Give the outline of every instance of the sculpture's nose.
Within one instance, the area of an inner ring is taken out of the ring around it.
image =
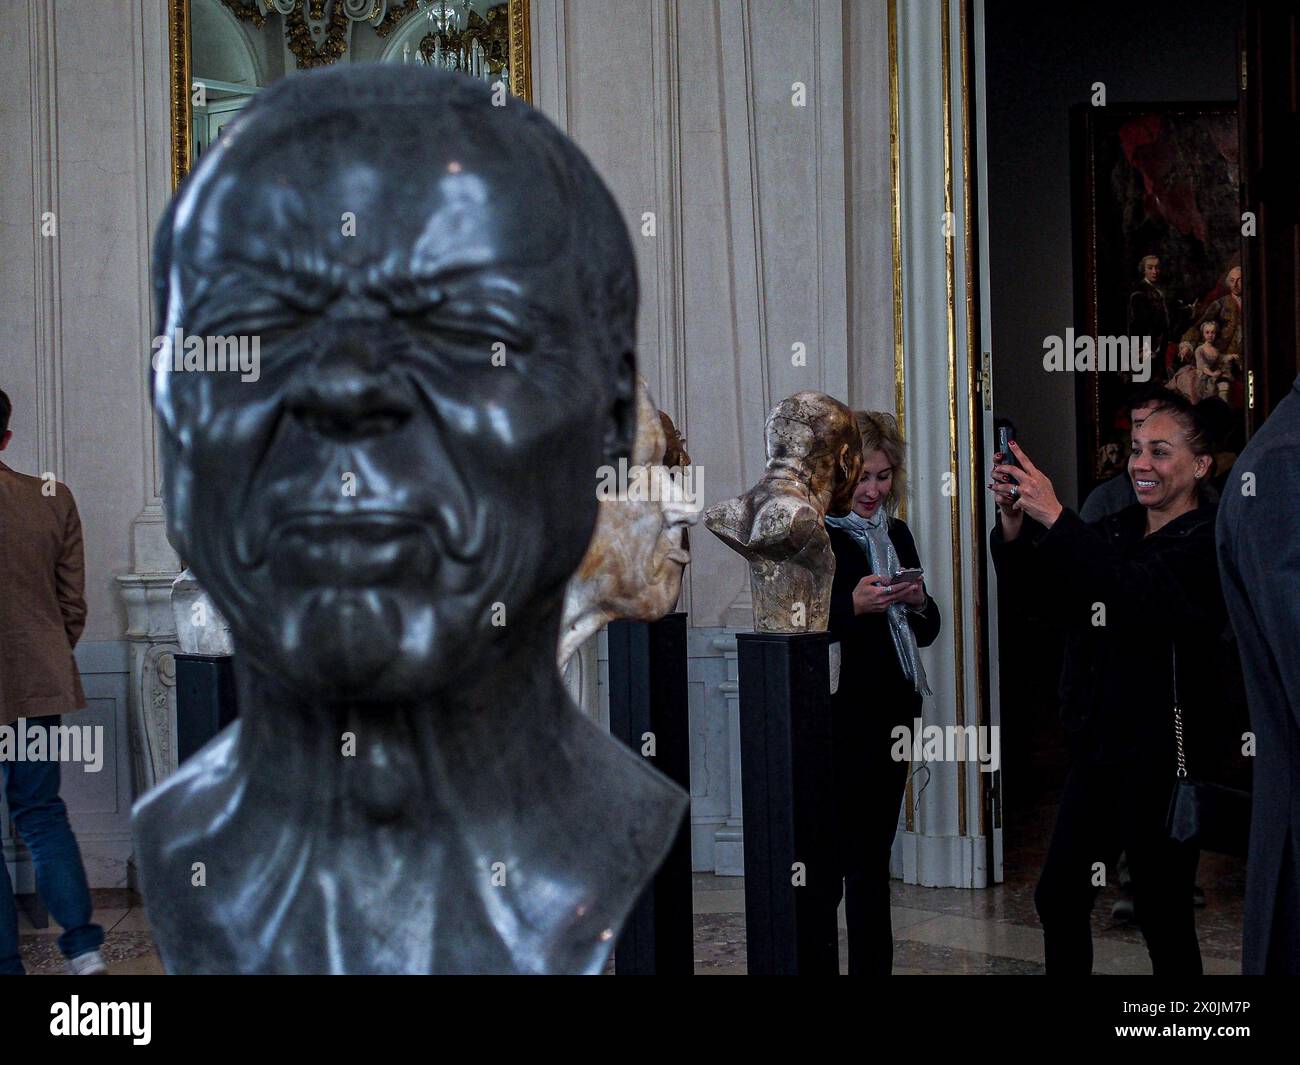
[[[338,441],[351,441],[379,436],[396,431],[411,417],[414,408],[399,375],[378,365],[372,346],[359,337],[342,338],[292,386],[287,402],[290,414],[307,429],[321,436]]]

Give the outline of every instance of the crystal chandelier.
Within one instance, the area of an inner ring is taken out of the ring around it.
[[[486,80],[493,80],[497,77],[508,78],[508,73],[504,69],[494,74],[489,68],[487,52],[476,35],[466,35],[470,11],[470,0],[417,0],[418,6],[426,15],[430,28],[413,51],[409,43],[403,47],[403,62],[415,62],[439,68],[463,73]]]
[[[417,0],[419,8],[425,11],[428,21],[436,26],[438,32],[445,35],[453,32],[458,33],[465,29],[469,5],[468,0]]]

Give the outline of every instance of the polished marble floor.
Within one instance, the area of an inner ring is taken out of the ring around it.
[[[1042,974],[1042,936],[1033,905],[1034,875],[1013,873],[1009,880],[990,889],[975,891],[950,888],[927,888],[892,882],[892,913],[895,942],[894,972],[900,975],[941,974]],[[697,876],[695,896],[696,974],[744,974],[745,968],[743,883],[738,879]],[[1206,974],[1239,973],[1244,872],[1240,863],[1205,855],[1198,879],[1206,894],[1207,906],[1197,911],[1198,934]],[[1093,914],[1094,972],[1100,974],[1150,974],[1149,959],[1138,928],[1110,919],[1117,889],[1104,889]],[[847,949],[841,908],[841,970],[846,969]]]
[[[895,881],[892,886],[896,974],[1033,974],[1042,972],[1042,940],[1032,902],[1034,879],[1033,870],[1010,868],[1007,882],[979,891],[945,888],[924,888]],[[698,874],[694,878],[696,974],[744,974],[745,964],[743,880]],[[1241,901],[1245,874],[1239,862],[1208,855],[1203,858],[1198,879],[1207,896],[1207,907],[1197,911],[1198,931],[1207,974],[1240,972]],[[112,975],[132,975],[162,972],[138,898],[125,891],[96,891],[96,919],[108,930],[104,951]],[[1110,915],[1116,889],[1105,889],[1094,912],[1095,972],[1105,974],[1150,973],[1149,961],[1137,928],[1114,923]],[[62,961],[55,945],[56,927],[37,931],[23,920],[22,951],[26,967],[34,974],[62,972]],[[847,958],[841,914],[841,959]]]

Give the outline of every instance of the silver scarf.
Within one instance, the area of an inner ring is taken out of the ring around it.
[[[845,517],[826,516],[825,523],[849,534],[862,550],[873,573],[884,578],[887,582],[902,568],[894,546],[888,534],[888,517],[882,505],[872,518],[865,518],[852,511]],[[901,666],[917,693],[923,696],[931,695],[915,637],[907,618],[908,607],[902,603],[894,603],[885,609],[892,639]]]

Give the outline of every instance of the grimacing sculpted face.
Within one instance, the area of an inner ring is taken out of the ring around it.
[[[483,110],[448,108],[441,122],[465,127],[432,136],[424,99],[390,109],[383,123],[361,124],[329,111],[313,117],[310,136],[234,128],[184,190],[175,214],[166,329],[260,337],[261,377],[243,382],[237,374],[156,371],[171,532],[193,569],[231,626],[240,655],[255,667],[319,702],[381,703],[421,698],[500,658],[526,617],[558,626],[559,600],[590,536],[596,514],[591,472],[631,438],[617,411],[632,408],[632,357],[609,352],[583,301],[570,211],[559,209],[569,188],[551,153]],[[411,130],[393,168],[394,128]],[[538,455],[547,456],[547,477],[537,478]],[[505,366],[491,359],[497,344],[504,345]]]
[[[651,476],[657,480],[660,500],[652,504],[654,511],[640,519],[656,532],[645,568],[646,584],[655,596],[654,612],[662,614],[670,611],[679,598],[684,566],[690,562],[690,555],[684,541],[686,529],[697,521],[700,513],[698,504],[682,499],[670,482],[670,472],[666,466],[658,465],[651,470]]]

